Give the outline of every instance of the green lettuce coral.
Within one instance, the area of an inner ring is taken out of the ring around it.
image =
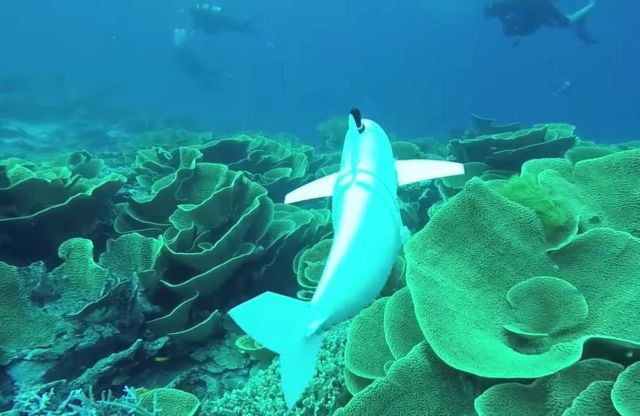
[[[42,347],[49,345],[54,342],[56,336],[64,326],[53,316],[41,310],[29,300],[29,288],[23,287],[23,281],[19,269],[0,261],[0,296],[2,300],[0,304],[0,355],[0,365],[4,365],[17,355],[31,348]]]
[[[113,173],[99,174],[104,162],[98,159],[90,159],[86,154],[72,154],[47,163],[35,164],[17,159],[8,159],[0,162],[0,260],[16,265],[25,266],[39,260],[43,260],[50,264],[57,263],[56,253],[58,246],[68,238],[89,236],[101,227],[103,221],[108,217],[111,200],[120,189],[126,180],[123,176]]]
[[[453,414],[536,414],[581,415],[634,414],[638,401],[634,391],[638,372],[634,364],[622,373],[622,365],[601,359],[584,359],[586,344],[596,340],[612,352],[636,351],[640,346],[640,273],[640,240],[637,236],[640,200],[636,185],[640,182],[640,153],[636,149],[579,161],[574,165],[566,159],[537,159],[526,162],[517,181],[470,179],[462,190],[439,208],[425,228],[414,235],[405,247],[407,287],[379,300],[352,320],[347,344],[345,378],[354,397],[344,409],[344,415],[391,414],[388,409],[402,409],[410,414],[430,414],[428,401],[414,413],[410,408],[420,402],[404,392],[423,382],[421,374],[414,371],[412,381],[398,382],[392,370],[407,360],[421,342],[450,373],[449,379],[459,394],[454,403],[468,403],[476,397],[475,410],[461,410]],[[547,212],[561,209],[560,221],[550,223],[564,230],[560,237],[548,239]],[[518,379],[518,383],[505,383],[505,379]],[[522,378],[536,381],[524,385]]]
[[[562,157],[570,149],[576,145],[577,139],[574,126],[563,124],[543,124],[531,126],[531,128],[481,135],[473,138],[457,139],[450,142],[448,147],[452,155],[462,162],[483,162],[495,169],[511,171],[518,171],[523,163],[531,159],[540,158]]]
[[[613,382],[623,369],[622,365],[600,359],[589,359],[580,362],[555,374],[541,378],[530,384],[514,383],[506,383],[498,384],[488,389],[475,400],[475,409],[480,416],[561,416],[577,412],[577,408],[584,406],[581,402],[587,394],[593,398],[594,391],[588,390],[595,382]],[[591,403],[590,408],[602,415],[612,414],[613,407],[610,398],[608,403]],[[581,400],[576,401],[582,395]]]
[[[614,342],[640,346],[640,339],[636,334],[638,323],[635,311],[639,306],[633,293],[640,293],[640,276],[635,266],[640,260],[640,241],[626,232],[605,228],[597,228],[575,237],[560,249],[549,251],[539,219],[531,210],[511,204],[478,180],[471,180],[464,191],[442,208],[430,224],[410,241],[406,248],[408,268],[407,281],[415,306],[417,319],[426,338],[440,357],[452,367],[486,377],[504,378],[525,377],[533,378],[548,375],[567,367],[579,360],[584,342],[592,338],[605,338]],[[516,296],[523,299],[550,291],[546,306],[532,306],[514,300],[514,289],[523,293]],[[565,305],[573,302],[584,311],[567,322],[561,312]],[[613,265],[601,260],[613,257],[620,259]],[[614,310],[607,306],[614,301],[619,306]],[[469,234],[483,238],[468,238]]]
[[[194,148],[182,148],[165,156],[164,163],[171,163],[174,168],[160,169],[153,152],[147,155],[144,164],[146,171],[145,180],[137,179],[140,184],[151,181],[147,194],[133,195],[129,201],[118,205],[118,216],[115,222],[115,230],[125,235],[133,231],[158,240],[160,247],[151,268],[139,274],[147,296],[162,309],[148,323],[148,329],[157,336],[169,335],[172,339],[192,342],[209,339],[221,327],[221,309],[228,307],[224,296],[218,295],[226,287],[239,287],[262,280],[275,290],[292,276],[290,263],[300,248],[328,232],[329,210],[307,210],[282,204],[274,204],[267,189],[252,179],[245,172],[230,169],[227,164],[200,162],[203,152]],[[236,142],[216,142],[216,146],[236,146]],[[213,144],[203,150],[205,156],[211,157]],[[143,154],[138,152],[140,162]]]
[[[296,274],[298,283],[302,288],[298,292],[298,297],[303,300],[310,300],[315,290],[319,283],[333,242],[333,238],[324,238],[311,246],[299,251],[293,260],[293,268]],[[387,283],[381,292],[385,295],[390,294],[404,286],[405,262],[403,257],[399,255],[387,279]]]
[[[271,198],[276,202],[283,201],[285,194],[306,182],[310,177],[310,166],[312,158],[313,148],[302,144],[277,140],[261,135],[240,135],[234,137],[212,141],[198,148],[203,154],[202,161],[212,163],[224,163],[232,170],[244,172],[251,179],[267,189]]]
[[[390,364],[384,377],[379,378],[360,392],[344,407],[335,412],[335,416],[365,416],[422,415],[473,415],[471,396],[466,393],[464,382],[455,371],[438,359],[426,342],[421,342],[411,349],[407,355]]]
[[[618,377],[614,385],[610,387],[610,397],[616,410],[623,416],[630,416],[640,414],[640,362],[635,362],[624,370]]]

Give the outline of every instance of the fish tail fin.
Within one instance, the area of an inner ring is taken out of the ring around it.
[[[304,325],[305,319],[308,315],[309,303],[271,292],[266,292],[233,308],[229,313],[230,317],[252,338],[264,346],[280,355],[280,367],[283,393],[288,407],[292,408],[299,399],[315,373],[317,357],[321,346],[322,336],[316,333],[307,333]]]

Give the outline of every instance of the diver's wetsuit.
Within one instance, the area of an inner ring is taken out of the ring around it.
[[[523,36],[535,33],[541,26],[558,27],[570,27],[570,20],[563,14],[552,4],[546,0],[509,0],[501,2],[502,13],[498,16],[502,22],[505,34],[512,36]]]
[[[235,32],[247,32],[251,31],[252,19],[245,21],[239,21],[231,18],[224,14],[221,7],[205,2],[199,2],[189,8],[189,10],[192,20],[192,30],[182,29],[174,29],[174,57],[179,66],[206,90],[211,90],[216,80],[223,78],[232,78],[233,74],[222,74],[216,71],[209,69],[204,61],[190,48],[188,39],[192,33],[202,33],[206,35],[216,35],[222,32],[228,31]]]
[[[248,32],[253,21],[252,19],[245,21],[240,21],[233,19],[222,12],[222,8],[217,6],[206,3],[199,3],[194,6],[190,7],[190,12],[194,26],[198,30],[210,35],[214,35],[224,31],[239,32]]]
[[[503,30],[506,36],[512,36],[521,37],[530,35],[534,33],[543,26],[549,27],[566,28],[570,27],[575,23],[577,27],[579,38],[586,43],[591,43],[595,42],[586,32],[583,25],[584,19],[574,20],[557,9],[551,0],[493,0],[486,7],[485,12],[488,17],[496,17],[501,20],[503,26]]]

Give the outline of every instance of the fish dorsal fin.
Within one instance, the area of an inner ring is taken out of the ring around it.
[[[396,161],[396,168],[398,181],[398,185],[400,186],[422,181],[451,176],[461,175],[465,173],[463,163],[440,160],[412,159],[410,160],[400,160]]]
[[[333,173],[301,186],[285,195],[284,203],[288,204],[313,199],[332,196],[334,187],[339,173]]]

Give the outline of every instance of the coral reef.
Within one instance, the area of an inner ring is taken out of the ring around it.
[[[467,174],[403,187],[398,196],[403,221],[414,234],[400,254],[379,299],[350,320],[326,332],[314,380],[296,405],[288,411],[280,388],[279,358],[246,335],[226,316],[230,308],[266,290],[308,300],[314,295],[332,243],[328,198],[292,206],[281,203],[286,192],[337,170],[345,126],[342,117],[318,125],[321,145],[316,149],[293,137],[244,134],[226,137],[166,125],[108,128],[86,122],[39,132],[37,124],[3,123],[0,134],[5,159],[0,161],[0,383],[0,411],[12,415],[167,415],[313,415],[317,416],[396,415],[634,415],[639,413],[640,295],[640,144],[632,142],[606,146],[579,138],[574,126],[563,124],[534,125],[504,124],[474,116],[474,128],[446,143],[431,138],[391,141],[395,157],[401,159],[425,158],[464,161]],[[62,135],[57,150],[45,142],[55,134]],[[81,134],[87,134],[86,150],[78,151]],[[105,146],[105,134],[114,141]]]
[[[350,325],[345,355],[347,386],[355,397],[336,414],[353,415],[425,414],[498,415],[634,414],[638,378],[635,361],[640,344],[638,311],[640,247],[637,221],[640,216],[640,196],[635,188],[640,180],[640,150],[594,153],[573,163],[567,158],[540,158],[523,163],[521,176],[511,180],[471,178],[460,192],[443,204],[424,228],[413,236],[405,247],[407,287],[381,299],[359,314]],[[401,368],[410,368],[410,381],[402,381]],[[562,229],[549,239],[549,225]],[[412,390],[427,391],[439,393],[420,396]],[[442,404],[461,407],[441,409]],[[597,340],[599,348],[589,347]],[[524,385],[522,379],[534,381]]]
[[[84,153],[75,153],[53,161],[36,164],[13,158],[0,161],[0,260],[16,265],[25,266],[40,260],[47,262],[55,261],[55,255],[58,245],[68,238],[90,236],[104,242],[102,223],[107,221],[111,201],[126,180],[123,176],[103,169],[104,162]]]
[[[279,360],[277,359],[267,368],[256,372],[249,381],[241,389],[233,390],[217,400],[206,404],[203,410],[205,414],[224,416],[247,415],[297,416],[310,415],[330,415],[338,406],[342,405],[344,400],[344,381],[342,375],[344,364],[343,358],[347,323],[342,323],[326,333],[318,360],[318,368],[315,377],[307,389],[307,394],[299,403],[290,410],[286,407],[280,385]]]
[[[293,260],[293,267],[296,273],[298,283],[302,289],[298,291],[297,296],[303,300],[310,300],[320,280],[333,240],[332,238],[326,238],[307,248],[300,251]],[[389,294],[394,292],[399,288],[404,286],[405,262],[403,257],[399,255],[383,289],[382,294]]]

